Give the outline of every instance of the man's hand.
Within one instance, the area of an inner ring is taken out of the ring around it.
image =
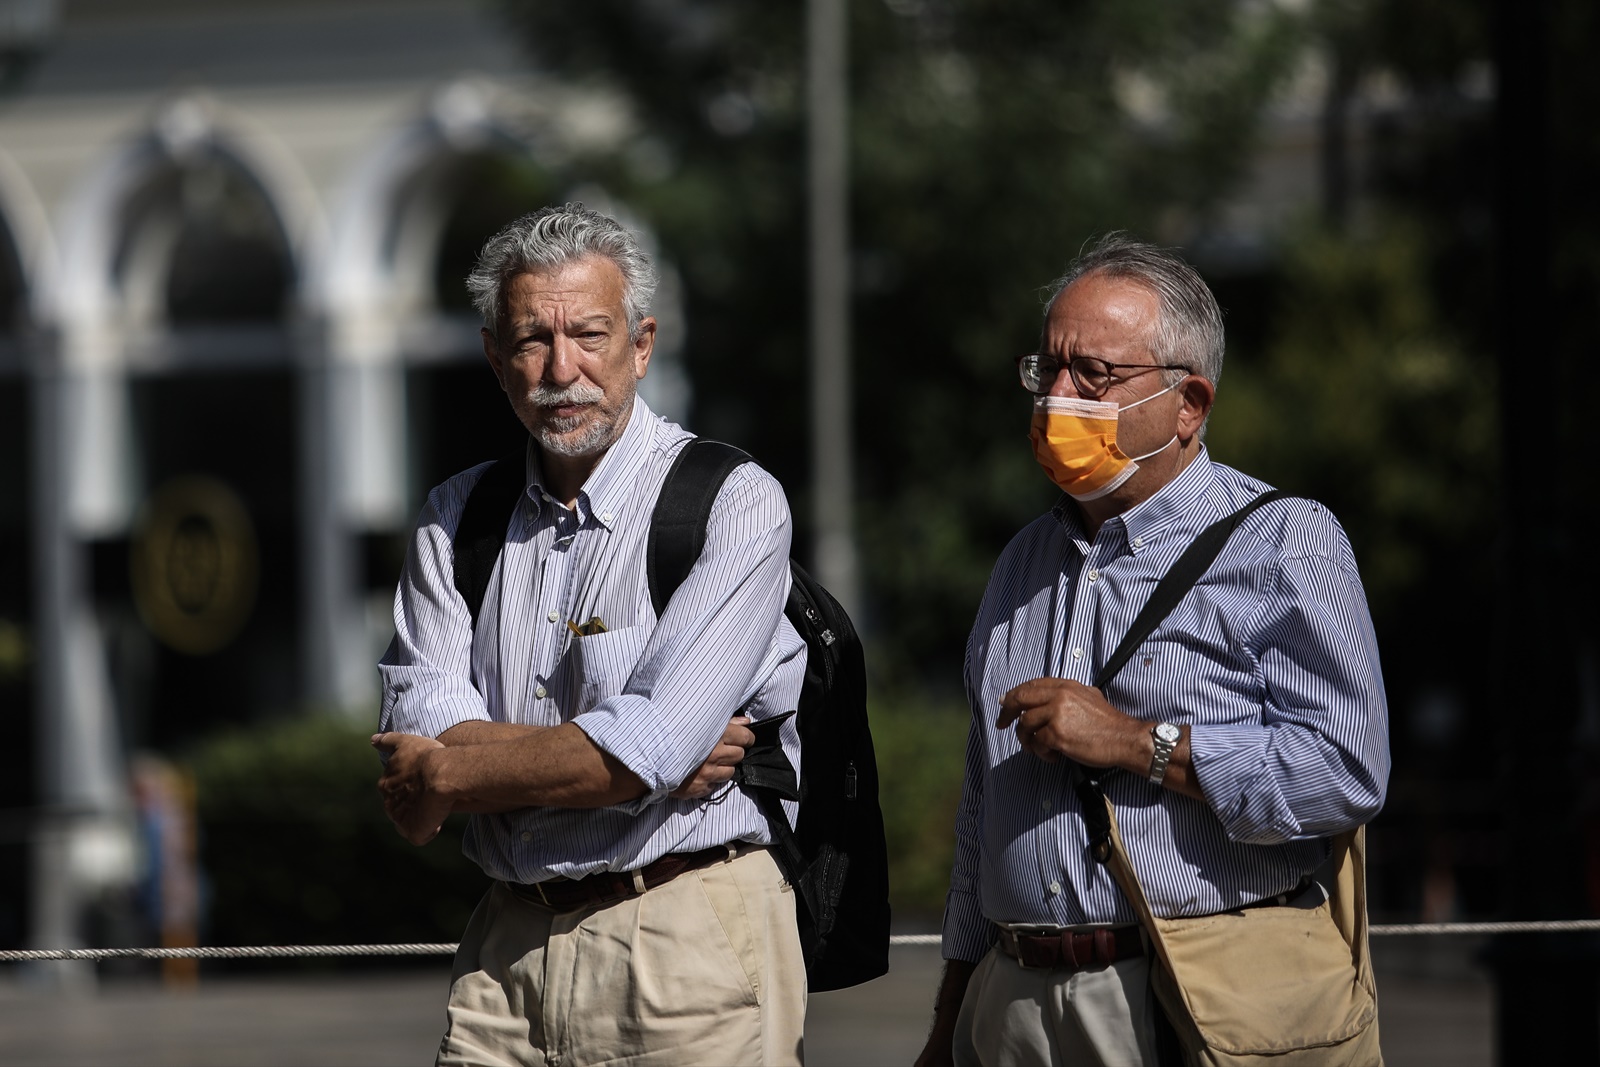
[[[1014,723],[1021,748],[1050,763],[1065,756],[1091,768],[1118,767],[1143,777],[1147,773],[1153,753],[1150,722],[1128,716],[1109,704],[1098,690],[1067,679],[1041,678],[1015,687],[1002,698],[997,728],[1004,729]],[[1181,739],[1170,756],[1163,787],[1201,801],[1205,799],[1191,762],[1188,726],[1181,726]]]
[[[914,1067],[946,1067],[953,1063],[954,1038],[963,998],[977,965],[966,961],[948,959],[935,1000],[935,1015],[925,1047],[915,1062]]]
[[[1040,678],[1015,687],[1002,698],[997,728],[1005,729],[1014,723],[1021,748],[1050,763],[1065,756],[1089,767],[1117,766],[1140,771],[1150,758],[1149,725],[1122,713],[1108,703],[1099,690],[1066,679]]]
[[[744,757],[749,746],[754,743],[755,736],[748,726],[750,718],[740,715],[731,719],[722,736],[704,763],[669,796],[680,799],[699,799],[707,796],[732,778],[737,765]]]
[[[385,770],[377,783],[386,813],[402,836],[415,845],[425,844],[437,835],[445,818],[452,813],[452,802],[441,797],[430,785],[430,772],[445,746],[430,737],[391,732],[374,735],[371,741],[374,748],[387,755]]]

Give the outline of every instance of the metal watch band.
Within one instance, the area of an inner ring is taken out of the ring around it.
[[[1181,735],[1177,727],[1167,723],[1161,723],[1151,729],[1153,752],[1147,780],[1158,786],[1163,783],[1169,762]]]

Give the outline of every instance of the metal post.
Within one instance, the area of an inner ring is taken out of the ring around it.
[[[848,123],[846,81],[847,28],[845,0],[807,0],[808,139],[810,244],[811,408],[815,548],[813,560],[819,580],[859,619],[860,602],[856,546],[853,528],[853,443],[850,374],[850,290],[848,224]]]

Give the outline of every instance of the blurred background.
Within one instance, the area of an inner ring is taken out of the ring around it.
[[[1596,664],[1593,421],[1586,416],[1600,287],[1600,72],[1591,59],[1600,13],[1591,0],[792,0],[504,0],[0,0],[0,717],[0,947],[454,941],[485,883],[451,834],[417,851],[391,832],[373,790],[377,671],[406,534],[429,486],[514,446],[522,433],[484,364],[462,281],[482,240],[517,213],[572,198],[615,212],[641,233],[663,268],[660,344],[643,392],[660,413],[749,450],[785,483],[796,515],[796,553],[842,594],[865,632],[899,929],[936,930],[947,878],[966,719],[960,680],[965,637],[991,563],[1010,536],[1054,499],[1025,442],[1028,408],[1010,361],[1037,343],[1043,288],[1093,235],[1120,228],[1183,249],[1226,308],[1229,353],[1208,440],[1212,457],[1333,507],[1360,559],[1384,657],[1396,758],[1388,805],[1370,834],[1373,921],[1593,917],[1600,911],[1600,664]],[[1596,1017],[1593,939],[1500,940],[1475,959],[1497,975],[1532,966],[1541,979],[1497,993],[1501,1024],[1567,1007]],[[148,968],[104,963],[99,978]]]

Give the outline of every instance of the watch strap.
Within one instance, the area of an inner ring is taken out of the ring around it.
[[[1167,740],[1161,736],[1161,727],[1171,724],[1162,723],[1151,729],[1153,752],[1147,779],[1152,783],[1159,786],[1163,783],[1171,757],[1182,735],[1175,739]]]

